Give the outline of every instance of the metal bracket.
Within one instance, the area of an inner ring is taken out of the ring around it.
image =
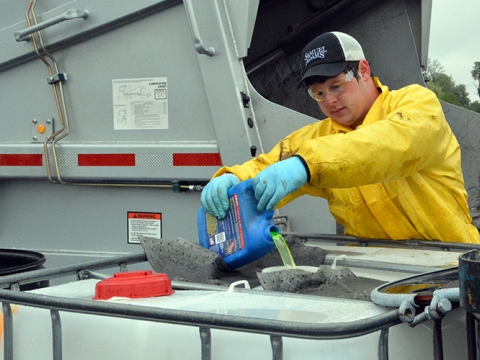
[[[400,305],[399,310],[398,308],[399,318],[400,320],[405,323],[410,324],[414,321],[416,314],[416,308],[415,310],[416,305],[414,302],[414,297],[412,297],[404,300]]]
[[[429,305],[425,307],[423,312],[415,316],[415,311],[412,303],[414,298],[410,299],[403,302],[399,309],[399,317],[402,322],[406,322],[409,326],[413,328],[419,324],[428,320],[439,320],[443,318],[448,312],[452,310],[452,305],[449,299],[443,297],[443,294],[434,292],[433,298]]]
[[[241,91],[241,96],[244,109],[245,108],[249,108],[250,105],[249,104],[251,99],[250,98],[246,93],[242,92]]]
[[[32,130],[32,141],[36,143],[41,143],[45,142],[45,140],[53,134],[53,118],[49,118],[41,120],[37,119],[33,119],[31,122]]]
[[[60,82],[64,82],[67,81],[67,74],[65,73],[57,73],[59,74],[55,74],[52,76],[47,78],[47,83],[51,85],[51,84],[55,84]]]
[[[174,193],[179,193],[181,192],[180,183],[178,180],[173,180],[172,183],[172,189]]]

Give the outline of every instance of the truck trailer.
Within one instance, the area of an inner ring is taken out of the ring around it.
[[[94,1],[90,0],[24,0],[0,4],[0,119],[5,126],[0,134],[0,233],[2,248],[42,254],[45,261],[31,271],[5,275],[0,292],[5,320],[3,338],[4,358],[62,358],[62,342],[66,359],[111,358],[220,359],[268,358],[281,359],[389,359],[419,358],[458,359],[476,354],[475,314],[460,307],[459,288],[446,295],[437,295],[423,310],[412,304],[410,297],[392,305],[300,295],[273,294],[264,290],[185,285],[174,281],[175,293],[161,304],[145,301],[93,302],[95,286],[103,277],[84,270],[105,270],[109,277],[117,270],[153,270],[141,246],[142,237],[173,240],[181,237],[198,244],[197,214],[201,191],[218,167],[242,163],[272,148],[281,139],[298,128],[324,118],[317,104],[296,87],[300,77],[299,53],[310,40],[325,31],[341,31],[351,34],[361,43],[375,75],[392,90],[413,83],[428,87],[424,74],[428,61],[432,0],[183,0]],[[357,274],[390,282],[458,266],[459,256],[477,249],[472,245],[419,241],[379,241],[346,237],[321,198],[303,197],[276,211],[273,219],[284,235],[293,235],[330,252],[324,264],[354,267]],[[442,101],[444,113],[461,146],[464,177],[473,221],[479,227],[480,185],[478,154],[479,114]],[[20,284],[43,281],[39,289],[18,291]],[[63,342],[59,314],[64,314]],[[89,279],[72,282],[72,275]],[[471,252],[466,261],[477,261]],[[36,319],[27,332],[29,319]],[[104,335],[106,342],[95,342]]]

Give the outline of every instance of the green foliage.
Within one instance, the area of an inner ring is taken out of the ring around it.
[[[430,60],[429,58],[427,68],[424,73],[427,83],[428,88],[432,90],[436,94],[439,99],[448,103],[462,107],[480,113],[480,103],[477,101],[471,102],[465,84],[459,84],[457,85],[451,76],[446,74],[443,67],[438,60]],[[480,62],[475,62],[474,67],[471,73],[473,78],[480,83]],[[477,87],[478,96],[480,97],[480,88]]]
[[[475,101],[470,104],[470,110],[480,113],[480,103],[479,101]]]
[[[469,94],[468,93],[464,84],[459,84],[454,87],[453,92],[455,96],[461,107],[468,108],[469,108],[470,104]]]
[[[478,97],[479,96],[480,98],[480,62],[474,62],[474,66],[471,72],[472,78],[478,82],[479,84],[477,87],[476,85]]]
[[[431,60],[429,57],[427,67],[425,74],[427,81],[434,82],[438,81],[437,80],[437,76],[440,74],[444,74],[444,68],[437,59]]]

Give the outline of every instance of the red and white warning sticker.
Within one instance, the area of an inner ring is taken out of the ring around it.
[[[139,236],[143,236],[161,239],[162,235],[162,213],[140,212],[127,212],[127,243],[132,244],[140,244]]]

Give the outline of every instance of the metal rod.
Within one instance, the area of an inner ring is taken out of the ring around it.
[[[434,360],[442,360],[444,359],[443,352],[443,348],[442,327],[442,320],[440,319],[433,319],[434,323],[433,336],[433,344]]]
[[[13,360],[13,320],[11,308],[9,303],[3,302],[2,304],[4,320],[4,360]]]
[[[353,236],[330,234],[307,233],[295,232],[282,232],[282,236],[292,236],[307,240],[310,243],[314,245],[319,244],[331,243],[331,245],[338,245],[355,244],[359,246],[373,246],[377,247],[380,246],[396,248],[406,248],[410,249],[415,248],[436,250],[443,251],[465,251],[478,249],[478,244],[456,243],[438,241],[428,240],[419,240],[415,239],[405,240],[377,239],[358,238]]]
[[[379,338],[378,359],[381,360],[388,360],[389,358],[388,345],[389,332],[389,328],[386,328],[381,330]]]
[[[51,269],[44,269],[34,270],[27,272],[19,273],[0,277],[0,288],[8,286],[12,283],[18,282],[18,283],[23,284],[55,278],[72,275],[76,276],[79,271],[86,269],[103,269],[115,266],[119,266],[123,263],[134,264],[147,261],[146,253],[141,253],[137,254],[133,254],[105,259],[92,261],[81,264],[67,265]]]
[[[272,350],[272,359],[275,360],[283,360],[283,340],[281,336],[276,336],[272,335],[271,337],[270,335],[270,339]]]
[[[201,343],[201,360],[211,360],[211,333],[210,328],[202,327],[199,328]]]
[[[127,272],[128,270],[127,262],[124,262],[120,263],[120,272]]]
[[[475,322],[476,326],[474,327],[476,328],[475,335],[476,333],[475,342],[475,347],[476,355],[475,360],[479,360],[480,352],[480,325],[477,317],[474,313]]]
[[[378,261],[366,260],[351,259],[345,258],[347,259],[336,259],[336,265],[345,267],[367,269],[383,271],[404,272],[404,273],[419,274],[444,269],[425,266],[418,266],[401,264]],[[334,256],[327,256],[322,263],[322,265],[331,265],[333,262]]]
[[[467,360],[477,360],[476,337],[475,316],[470,312],[466,312],[466,327],[467,349]]]
[[[51,313],[52,327],[52,332],[53,354],[53,360],[63,360],[62,345],[62,335],[61,320],[60,315],[58,311],[53,309],[49,312]]]

